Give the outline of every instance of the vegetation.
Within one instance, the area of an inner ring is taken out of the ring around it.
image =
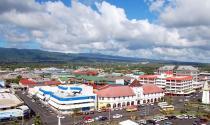
[[[14,79],[6,79],[6,84],[9,85],[11,83],[17,83],[17,85],[22,77],[23,76],[19,75]]]
[[[33,123],[35,124],[33,125],[42,125],[41,118],[38,114],[35,118]]]

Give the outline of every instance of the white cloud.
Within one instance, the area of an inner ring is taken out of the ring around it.
[[[165,25],[170,26],[180,27],[184,26],[195,26],[206,25],[210,25],[210,16],[208,16],[210,11],[210,0],[201,0],[203,1],[195,0],[175,0],[168,4],[165,8],[163,12],[161,12],[160,17],[160,19]]]
[[[62,2],[48,2],[41,4],[36,3],[32,0],[28,0],[29,2],[25,4],[21,2],[23,0],[16,0],[11,8],[5,10],[0,13],[0,32],[9,41],[34,41],[40,44],[43,48],[51,51],[72,52],[98,52],[118,55],[162,59],[173,59],[177,56],[177,60],[183,60],[193,58],[191,53],[203,58],[200,48],[208,46],[209,44],[204,37],[208,37],[208,35],[200,35],[194,38],[190,37],[197,32],[190,32],[190,29],[186,29],[182,30],[175,27],[169,28],[162,25],[150,23],[147,19],[143,20],[128,19],[123,8],[119,8],[104,1],[96,4],[97,10],[95,10],[90,7],[78,2],[72,1],[72,6],[70,7],[65,6]],[[152,4],[152,10],[156,10],[161,7],[164,7],[162,1],[157,1],[156,5]],[[9,30],[13,31],[14,36],[6,37],[10,32],[4,32],[9,25]],[[19,4],[14,4],[20,2],[22,8],[26,8],[31,11],[19,10]],[[205,31],[210,31],[204,27],[203,27],[200,33],[201,34]],[[202,51],[206,53],[206,55],[210,54],[208,51]],[[163,15],[161,10],[161,20]],[[168,10],[169,6],[166,7]]]

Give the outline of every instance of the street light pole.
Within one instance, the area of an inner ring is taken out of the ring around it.
[[[58,125],[61,125],[61,118],[66,118],[63,116],[61,116],[60,112],[57,116],[58,120]]]
[[[110,121],[110,120],[111,108],[109,108],[109,123]]]

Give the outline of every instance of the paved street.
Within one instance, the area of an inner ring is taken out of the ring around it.
[[[53,110],[43,104],[38,100],[37,100],[34,102],[33,103],[31,98],[30,98],[25,94],[24,94],[20,91],[18,91],[17,94],[20,98],[24,100],[27,105],[34,111],[41,116],[41,119],[45,125],[57,125],[57,117],[56,113],[52,112]],[[111,111],[110,114],[110,119],[113,120],[112,117],[113,115],[118,113],[119,114],[123,114],[123,118],[120,118],[120,121],[128,119],[133,115],[139,115],[143,113],[141,112],[145,112],[144,115],[146,115],[151,114],[156,115],[154,114],[158,112],[158,108],[157,106],[147,105],[149,106],[144,106],[144,111],[141,110],[136,112],[126,112],[125,110]],[[75,118],[70,117],[72,116],[67,115],[66,114],[64,119],[62,119],[62,124],[65,125],[73,124],[75,120],[75,123],[77,123],[83,120],[83,118],[85,115],[80,116],[76,116]],[[109,112],[103,112],[99,113],[97,112],[93,114],[88,115],[94,118],[98,116],[105,116],[109,118]],[[113,119],[116,121],[118,121],[118,119]]]
[[[44,104],[37,100],[34,102],[33,103],[32,99],[27,96],[28,95],[24,93],[24,94],[20,91],[16,94],[22,99],[23,99],[26,104],[34,111],[41,116],[41,119],[44,125],[57,125],[57,115],[54,111]],[[150,116],[150,117],[154,116],[159,113],[159,110],[157,106],[155,105],[145,105],[138,108],[141,110],[134,112],[127,112],[124,110],[111,111],[110,114],[110,119],[112,123],[117,123],[121,121],[126,120],[131,118],[131,116],[141,116],[145,118],[148,118],[148,113]],[[60,121],[62,121],[62,125],[71,125],[76,124],[81,125],[83,120],[84,115],[74,117],[74,118],[69,115],[65,115],[65,118]],[[187,119],[181,120],[175,119],[177,120],[170,120],[176,125],[192,125],[192,123],[196,120],[194,119]],[[93,114],[87,115],[89,116],[93,118],[94,118],[98,116],[107,116],[105,117],[109,118],[109,112],[104,112],[98,113],[100,112],[96,112]],[[123,115],[123,117],[119,119],[113,119],[112,116],[117,113]],[[186,98],[184,97],[176,97],[175,96],[174,103],[180,104],[180,102],[178,103],[177,101],[181,98]],[[106,121],[97,121],[94,123],[103,124],[107,124],[108,120]],[[161,125],[162,125],[165,121],[163,122],[158,123]]]

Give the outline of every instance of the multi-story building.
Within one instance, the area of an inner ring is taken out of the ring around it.
[[[93,93],[93,87],[82,84],[79,84],[75,85],[68,85],[50,86],[44,86],[36,87],[29,89],[29,94],[30,92],[32,94],[37,93],[36,96],[41,100],[48,104],[53,108],[61,113],[66,114],[70,113],[74,113],[74,111],[76,108],[79,112],[88,111],[94,110],[96,107],[96,94]],[[36,91],[38,92],[34,92],[35,91]]]
[[[155,85],[156,85],[161,88],[164,89],[165,89],[166,83],[166,78],[172,77],[174,75],[169,73],[163,73],[165,74],[158,75],[156,79],[155,80]]]
[[[161,75],[159,74],[162,74],[166,72],[170,72],[174,73],[175,71],[176,66],[174,65],[166,65],[164,66],[163,66],[159,68],[158,67],[157,74]]]
[[[145,84],[155,84],[156,80],[158,76],[159,75],[140,75],[138,81],[139,79],[140,83]]]
[[[196,68],[192,66],[178,66],[178,68],[176,70],[176,75],[179,76],[192,76],[193,77],[193,81],[198,81],[199,72],[198,68]]]
[[[198,68],[196,68],[192,66],[178,66],[177,70],[176,71],[176,75],[179,76],[192,76],[193,78],[192,82],[193,80],[193,88],[196,89],[200,89],[202,88],[204,83],[203,81],[199,79],[199,72]]]
[[[166,79],[166,84],[165,89],[167,94],[178,95],[187,95],[193,93],[194,91],[192,82],[193,78],[192,76],[175,76],[167,78]]]

